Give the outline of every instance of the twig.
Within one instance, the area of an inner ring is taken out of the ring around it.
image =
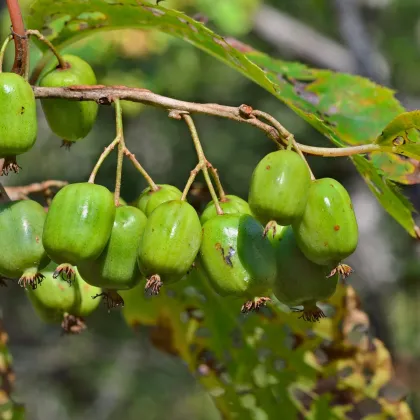
[[[94,183],[95,181],[96,176],[101,166],[105,160],[119,142],[120,139],[117,137],[107,146],[101,154],[95,166],[92,171],[88,181],[90,183]]]
[[[61,188],[67,185],[69,183],[65,181],[53,180],[49,180],[39,183],[33,183],[29,185],[23,186],[17,186],[5,187],[5,191],[12,200],[26,199],[29,194],[35,193],[44,192],[52,188]]]
[[[217,168],[214,167],[211,163],[207,161],[207,166],[211,173],[216,185],[217,191],[218,189],[219,197],[220,201],[222,202],[226,201],[226,195],[223,187],[221,183]]]
[[[27,72],[27,68],[29,67],[28,56],[29,58],[28,49],[28,41],[22,16],[21,11],[18,0],[7,0],[7,5],[12,25],[14,42],[15,42],[15,58],[13,66],[12,71],[22,76],[25,76]]]
[[[261,121],[253,115],[254,111],[249,115],[243,116],[241,110],[245,106],[233,107],[216,104],[202,104],[178,100],[156,94],[146,89],[135,88],[131,88],[123,86],[108,86],[99,85],[95,86],[78,86],[59,88],[39,87],[33,86],[35,97],[44,99],[49,98],[60,98],[79,101],[95,101],[101,104],[109,104],[116,98],[129,101],[142,103],[148,105],[163,108],[167,110],[176,110],[180,112],[204,114],[225,118],[239,122],[249,124],[260,129],[267,134],[267,136],[277,144],[283,143],[288,144],[285,135],[272,126]],[[368,153],[383,150],[379,145],[369,143],[363,145],[339,148],[318,147],[308,146],[296,142],[296,146],[304,153],[326,157],[341,157]]]
[[[182,200],[186,200],[186,198],[191,187],[197,175],[202,169],[204,164],[202,163],[204,162],[199,162],[196,166],[190,173],[190,177],[189,177],[182,194],[181,199]]]

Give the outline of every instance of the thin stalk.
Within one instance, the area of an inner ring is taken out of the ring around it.
[[[47,39],[37,30],[28,30],[26,31],[27,35],[32,35],[37,37],[41,42],[45,43],[58,60],[59,66],[60,68],[64,69],[68,67],[67,63],[65,61],[62,56],[57,50],[51,42]]]
[[[122,113],[122,109],[121,104],[119,98],[114,101],[115,105],[116,117],[116,138],[119,138],[118,147],[117,167],[116,174],[116,179],[114,196],[115,204],[118,208],[119,204],[120,194],[121,189],[122,173],[125,144],[123,130]]]
[[[105,160],[114,149],[117,144],[119,143],[120,139],[117,137],[106,147],[100,156],[92,171],[88,181],[90,183],[95,183],[95,179],[98,172],[100,168]]]
[[[254,111],[254,115],[264,118],[267,121],[278,131],[280,135],[287,143],[287,149],[290,150],[291,145],[304,161],[309,171],[312,180],[316,179],[309,164],[306,159],[299,145],[296,141],[292,133],[291,133],[277,120],[269,114],[262,111]]]
[[[224,190],[219,176],[218,171],[211,163],[207,161],[207,166],[210,171],[217,188],[219,196],[220,201],[222,202],[226,201],[226,195]]]
[[[0,73],[4,72],[3,71],[3,64],[5,52],[7,48],[8,45],[13,38],[13,36],[11,35],[9,35],[4,42],[0,50]]]
[[[203,167],[203,163],[201,162],[199,162],[194,169],[190,172],[190,176],[183,191],[183,193],[181,199],[183,201],[185,201],[189,191],[197,175]]]
[[[209,173],[207,166],[207,161],[205,157],[203,149],[193,120],[189,114],[182,114],[182,117],[185,121],[190,131],[192,138],[197,154],[199,162],[203,165],[202,169],[205,180],[210,192],[211,196],[216,208],[217,214],[222,215],[223,211],[220,206],[219,200],[210,178]]]
[[[147,172],[136,158],[134,154],[132,153],[125,146],[124,151],[124,155],[130,159],[134,166],[141,174],[145,179],[149,186],[152,191],[157,191],[160,189],[159,188],[152,178]]]

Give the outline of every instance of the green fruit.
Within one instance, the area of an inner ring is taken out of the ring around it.
[[[22,77],[14,73],[0,73],[0,158],[6,158],[4,171],[7,175],[7,170],[13,170],[17,171],[18,167],[15,160],[15,156],[27,152],[35,143],[37,135],[37,127],[36,104],[33,91],[29,83]]]
[[[276,252],[277,270],[277,275],[273,290],[277,299],[283,303],[291,307],[303,305],[303,319],[316,320],[323,316],[322,311],[316,306],[316,302],[325,300],[332,296],[336,289],[339,276],[338,272],[329,278],[331,271],[336,267],[316,264],[306,258],[301,251],[298,245],[293,231],[291,227],[288,227],[279,232],[272,238],[269,236]]]
[[[44,208],[37,202],[30,200],[23,200],[21,201],[9,202],[0,205],[0,274],[6,277],[15,278],[20,278],[19,283],[25,287],[29,284],[33,287],[42,282],[42,276],[38,271],[48,264],[49,260],[42,243],[42,235],[46,214]]]
[[[178,200],[182,197],[182,192],[177,188],[171,185],[161,184],[163,185],[158,185],[159,190],[154,191],[149,187],[142,191],[142,192],[136,201],[135,206],[141,210],[148,217],[159,205],[172,200]]]
[[[265,296],[269,291],[275,279],[277,269],[274,250],[267,237],[263,236],[263,226],[250,215],[232,214],[224,214],[208,220],[203,226],[203,236],[199,256],[200,263],[207,275],[211,284],[219,295],[241,297],[248,299]]]
[[[201,240],[201,226],[199,218],[195,210],[189,203],[179,200],[174,200],[163,203],[150,214],[138,250],[138,262],[140,270],[148,279],[146,287],[152,294],[157,294],[162,283],[170,283],[181,279],[191,267],[199,251]]]
[[[260,161],[254,171],[252,176],[248,200],[251,209],[256,218],[265,224],[272,220],[274,220],[281,225],[288,225],[300,218],[304,212],[309,190],[311,183],[311,178],[310,173],[303,159],[295,152],[288,150],[280,150],[269,154]]]
[[[105,187],[89,183],[78,183],[68,185],[59,191],[52,201],[46,219],[42,238],[45,249],[52,260],[59,264],[66,263],[76,265],[80,262],[96,259],[104,249],[109,239],[113,225],[115,214],[115,207],[113,194]]]
[[[59,276],[55,278],[53,274],[57,267],[57,263],[51,262],[42,272],[44,279],[42,287],[28,291],[28,296],[36,311],[43,320],[47,322],[59,322],[63,320],[63,316],[67,313],[75,317],[84,317],[90,315],[99,305],[101,299],[93,299],[93,297],[101,293],[101,289],[90,285],[85,282],[78,272],[76,267],[74,267],[76,274],[74,282],[70,284]]]
[[[239,197],[234,195],[226,195],[226,199],[219,202],[224,214],[232,214],[236,213],[252,215],[251,209],[246,201]],[[213,201],[209,202],[201,215],[200,220],[202,224],[203,224],[208,220],[218,215]]]
[[[137,252],[140,240],[146,225],[147,219],[145,215],[138,208],[127,206],[117,207],[114,223],[109,241],[105,249],[96,260],[87,262],[79,263],[78,268],[79,272],[88,283],[106,289],[120,290],[133,288],[142,278],[137,262]]]
[[[355,251],[358,241],[358,228],[350,197],[345,188],[336,180],[329,178],[323,178],[313,182],[310,189],[306,208],[301,220],[293,225],[297,243],[305,256],[314,263],[323,265],[336,264],[350,255]]]
[[[43,99],[41,102],[47,121],[51,129],[54,133],[68,142],[74,142],[82,138],[86,137],[91,130],[95,122],[98,110],[98,103],[91,101],[72,101],[64,99]],[[63,58],[69,66],[64,69],[57,67],[45,74],[40,82],[40,86],[45,87],[63,87],[75,85],[94,85],[97,83],[95,75],[90,65],[79,57],[71,55],[64,55]]]

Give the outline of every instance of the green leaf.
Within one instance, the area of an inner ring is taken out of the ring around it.
[[[359,172],[366,182],[369,188],[383,207],[387,210],[390,215],[395,219],[414,237],[416,237],[415,225],[413,221],[412,213],[415,211],[410,201],[402,194],[397,186],[390,181],[387,177],[380,174],[369,160],[361,156],[353,156],[352,160]]]
[[[322,70],[311,69],[299,63],[290,63],[275,59],[235,40],[221,37],[203,25],[180,12],[139,0],[60,0],[60,2],[49,0],[35,0],[32,4],[27,19],[27,27],[41,30],[56,46],[61,48],[94,31],[129,27],[136,28],[154,28],[187,41],[226,63],[270,92],[323,134],[337,146],[342,146],[372,142],[377,138],[388,123],[403,112],[403,108],[395,98],[392,90],[379,86],[364,78]],[[370,186],[382,191],[380,202],[393,217],[412,234],[415,225],[412,219],[407,218],[409,209],[407,200],[394,199],[400,194],[390,182],[386,189],[382,187],[382,177],[372,175],[375,170],[373,165],[369,170]],[[390,165],[386,164],[382,169],[385,174]],[[405,147],[406,152],[414,153],[412,148]],[[359,170],[362,165],[355,165]]]
[[[395,153],[420,160],[420,139],[419,135],[420,125],[420,111],[412,111],[400,114],[389,123],[378,137],[375,142],[383,148],[383,150],[388,150]]]

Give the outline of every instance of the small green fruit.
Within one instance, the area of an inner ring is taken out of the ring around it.
[[[261,223],[266,224],[270,221],[274,220],[281,225],[288,225],[297,220],[301,217],[304,211],[311,182],[310,172],[302,158],[295,152],[288,150],[280,150],[269,154],[260,161],[254,171],[252,176],[248,200],[250,208],[255,216]]]
[[[182,197],[182,192],[177,188],[171,185],[163,184],[158,186],[159,190],[154,191],[149,187],[142,191],[142,192],[136,201],[135,206],[141,210],[147,217],[152,213],[154,209],[165,202],[173,200],[178,200]]]
[[[220,296],[231,296],[251,299],[243,307],[244,312],[257,308],[268,299],[257,299],[268,293],[275,279],[277,269],[274,250],[267,237],[262,234],[264,230],[261,224],[250,215],[232,214],[224,214],[208,220],[203,226],[203,236],[199,256],[200,263],[207,275],[211,284]]]
[[[23,287],[29,286],[36,288],[38,284],[42,282],[43,276],[39,271],[47,265],[49,260],[42,243],[42,235],[46,214],[44,208],[37,202],[30,200],[23,200],[21,201],[9,202],[0,205],[0,274],[6,277],[15,278],[20,278],[19,282]]]
[[[358,241],[358,228],[350,197],[345,188],[336,180],[329,178],[323,178],[313,182],[310,189],[306,208],[301,220],[293,225],[297,243],[305,256],[316,264],[325,265],[336,265],[355,251]]]
[[[149,279],[145,287],[153,294],[157,294],[162,284],[180,280],[190,269],[199,251],[201,240],[201,225],[196,211],[188,202],[178,200],[164,202],[150,214],[138,249],[138,262],[141,272]]]
[[[114,222],[110,238],[107,245],[97,260],[79,263],[78,268],[79,272],[88,283],[106,289],[117,290],[130,289],[140,282],[142,276],[139,270],[137,262],[137,252],[140,240],[146,225],[147,219],[145,215],[139,209],[129,206],[122,206],[117,208]]]
[[[15,159],[16,155],[24,153],[31,149],[36,140],[37,134],[37,127],[36,104],[34,93],[29,83],[22,77],[14,73],[0,73],[0,158],[5,158],[3,173],[6,174],[11,170],[17,172],[19,168]]]
[[[43,99],[41,102],[47,121],[52,131],[67,142],[74,142],[82,138],[86,137],[91,130],[96,120],[98,109],[98,104],[92,101],[73,101],[62,99]],[[96,77],[90,65],[79,57],[71,55],[62,55],[68,66],[64,69],[57,67],[47,73],[40,81],[40,86],[45,87],[63,87],[75,85],[96,85],[97,82]]]
[[[325,316],[321,310],[316,305],[317,301],[322,301],[327,299],[333,295],[337,286],[339,274],[330,275],[334,266],[317,265],[305,257],[297,244],[295,236],[291,227],[288,227],[279,232],[272,238],[269,236],[276,252],[277,270],[277,275],[273,290],[275,295],[279,301],[291,307],[303,305],[303,309],[302,318],[310,321],[315,321]]]
[[[52,201],[46,219],[42,238],[45,249],[52,260],[59,264],[66,263],[76,265],[80,262],[96,259],[104,249],[109,239],[114,221],[115,215],[115,207],[113,195],[108,189],[102,186],[89,183],[77,183],[68,185],[59,191]]]
[[[239,197],[234,195],[226,195],[225,200],[219,202],[224,214],[235,214],[235,213],[252,215],[251,209],[246,201]],[[218,215],[213,201],[209,202],[201,215],[200,220],[202,225],[208,220]]]
[[[63,328],[68,332],[79,332],[75,326],[75,322],[84,328],[83,323],[80,319],[73,319],[90,315],[99,305],[101,299],[93,299],[93,297],[101,293],[101,289],[90,285],[85,282],[78,272],[76,267],[74,267],[76,274],[74,282],[70,284],[59,276],[55,277],[53,274],[57,268],[57,264],[52,262],[41,272],[44,276],[44,281],[42,287],[28,291],[28,296],[35,309],[38,314],[44,321],[54,323],[62,321],[64,316]]]

